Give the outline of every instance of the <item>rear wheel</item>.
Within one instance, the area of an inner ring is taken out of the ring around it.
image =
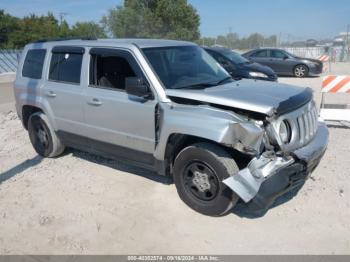
[[[216,145],[207,143],[198,143],[185,148],[178,155],[175,160],[174,167],[174,181],[180,198],[190,207],[200,213],[211,216],[221,216],[227,214],[237,202],[239,198],[232,190],[225,185],[222,181],[238,172],[238,168],[235,162],[229,154],[222,148]]]
[[[307,67],[304,65],[296,65],[294,69],[294,73],[295,77],[299,77],[300,78],[305,77],[307,76],[309,71],[308,67]]]
[[[59,155],[63,152],[65,148],[56,135],[47,118],[45,114],[41,112],[33,113],[29,118],[28,123],[28,131],[31,142],[36,152],[40,155],[44,157],[54,157]]]

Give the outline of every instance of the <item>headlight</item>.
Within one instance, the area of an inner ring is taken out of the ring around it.
[[[268,77],[266,74],[259,72],[249,72],[249,75],[252,77],[269,78]]]
[[[291,139],[291,128],[289,122],[286,120],[285,120],[281,122],[279,130],[279,135],[281,139],[281,141],[285,144],[289,143]]]

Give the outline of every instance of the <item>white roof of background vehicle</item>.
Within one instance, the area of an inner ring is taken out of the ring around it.
[[[88,46],[105,46],[114,47],[122,45],[122,46],[131,45],[135,46],[136,45],[141,48],[163,47],[170,46],[174,46],[195,45],[194,43],[186,41],[169,40],[161,39],[135,39],[129,38],[131,39],[104,39],[90,40],[78,39],[70,40],[44,41],[40,41],[28,44],[28,47],[31,48],[46,47],[60,45]]]

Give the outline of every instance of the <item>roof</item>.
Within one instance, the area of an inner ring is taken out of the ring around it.
[[[232,52],[232,50],[228,48],[224,47],[220,47],[215,46],[211,47],[204,47],[204,49],[211,50],[219,52]]]
[[[285,49],[274,47],[260,47],[262,48],[257,48],[250,51],[268,50],[275,50],[282,51]]]
[[[268,51],[268,50],[272,51],[276,50],[274,51],[286,51],[283,49],[274,47],[268,48],[270,47],[264,47],[262,48],[256,48],[248,51],[242,54],[243,55],[250,55],[250,54],[255,52],[258,51]]]
[[[138,38],[134,39],[132,38],[128,39],[124,39],[108,39],[86,40],[82,39],[62,40],[47,41],[45,40],[39,41],[35,43],[31,43],[30,45],[52,46],[57,45],[61,45],[94,46],[112,46],[110,47],[121,45],[125,46],[126,45],[136,45],[141,48],[163,47],[170,46],[174,46],[195,45],[194,43],[186,41],[169,40],[161,39],[140,39]]]

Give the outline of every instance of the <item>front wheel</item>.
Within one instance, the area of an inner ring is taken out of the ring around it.
[[[204,143],[197,143],[182,150],[175,159],[174,168],[174,181],[180,198],[190,207],[196,211],[205,215],[214,216],[221,216],[227,214],[237,202],[239,198],[235,193],[222,182],[225,179],[236,174],[239,170],[236,163],[228,153],[222,148],[214,144]]]
[[[308,74],[309,69],[304,65],[297,65],[294,69],[294,73],[295,77],[300,77],[298,78],[306,77]]]

